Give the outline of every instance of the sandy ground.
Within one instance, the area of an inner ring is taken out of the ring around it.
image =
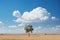
[[[0,35],[0,40],[60,40],[60,35],[50,35],[38,34],[31,34],[29,38],[28,35],[24,34],[19,34],[21,35],[17,34],[19,35],[15,34],[15,35],[8,34],[10,35],[6,34],[4,35]]]

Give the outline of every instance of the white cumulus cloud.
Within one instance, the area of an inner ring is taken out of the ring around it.
[[[17,18],[15,21],[18,22],[41,22],[51,20],[49,19],[55,20],[57,18],[52,16],[51,18],[51,15],[46,9],[41,7],[38,7],[29,12],[28,11],[24,12],[22,16]],[[18,16],[18,15],[17,14],[17,16]]]
[[[20,17],[21,16],[19,11],[18,10],[14,10],[16,11],[13,11],[13,16],[18,17]]]

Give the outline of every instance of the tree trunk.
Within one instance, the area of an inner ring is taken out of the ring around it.
[[[29,38],[30,36],[30,31],[28,34]]]

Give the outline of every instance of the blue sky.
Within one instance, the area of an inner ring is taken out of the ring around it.
[[[1,26],[0,29],[1,30],[0,33],[13,33],[14,34],[14,33],[24,33],[24,30],[23,29],[24,27],[22,27],[25,24],[29,23],[33,25],[33,27],[35,29],[33,33],[36,33],[37,32],[37,33],[41,33],[42,32],[42,33],[56,33],[57,32],[59,34],[60,33],[59,31],[60,31],[59,29],[60,29],[60,11],[59,10],[60,10],[59,6],[60,7],[59,3],[60,4],[60,0],[0,0],[0,25]],[[44,31],[49,30],[47,32]],[[31,17],[31,15],[34,17]],[[35,15],[37,18],[35,18]],[[36,13],[34,14],[34,12]],[[31,13],[33,13],[33,15]],[[48,13],[50,13],[49,15]],[[37,15],[39,15],[38,17]],[[45,18],[45,16],[47,17]],[[37,23],[36,21],[38,21]],[[28,19],[31,18],[31,19]],[[47,12],[45,13],[45,12]],[[39,13],[37,14],[37,13]],[[31,14],[29,15],[29,14]],[[41,15],[41,14],[43,14]],[[40,16],[42,16],[40,17]],[[22,21],[22,20],[24,20]],[[34,10],[35,10],[35,11]],[[41,10],[41,11],[40,10]],[[36,14],[36,15],[35,14]],[[27,16],[26,16],[27,15]],[[50,15],[50,16],[49,16]],[[38,31],[38,32],[37,32]],[[50,32],[49,32],[50,31]]]

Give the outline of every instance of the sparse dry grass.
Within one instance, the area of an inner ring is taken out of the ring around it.
[[[38,34],[31,34],[31,36],[29,38],[28,35],[24,34],[22,34],[18,35],[20,34],[16,35],[18,34],[15,35],[9,34],[11,35],[5,34],[7,35],[0,35],[0,40],[60,40],[60,35],[50,35]]]

